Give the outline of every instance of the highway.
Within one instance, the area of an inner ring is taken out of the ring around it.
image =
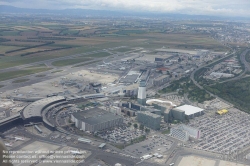
[[[250,64],[246,61],[246,57],[245,57],[246,55],[250,50],[249,49],[245,50],[245,51],[241,53],[240,57],[240,61],[244,64],[244,70],[239,76],[229,79],[226,80],[221,82],[219,83],[221,83],[237,80],[243,78],[244,75],[249,71],[250,71]]]
[[[196,69],[191,73],[190,78],[193,82],[198,88],[203,89],[212,96],[213,96],[226,103],[230,105],[232,105],[226,101],[225,100],[220,98],[216,95],[215,95],[210,92],[206,90],[199,84],[198,83],[194,78],[195,73],[201,69],[205,67],[208,67],[210,65],[215,64],[221,60],[226,59],[233,55],[234,53],[235,55],[235,50],[234,52],[225,57],[219,59],[214,61],[211,63],[204,65],[203,65]]]
[[[203,87],[199,85],[195,79],[194,78],[195,73],[201,69],[205,67],[209,67],[207,66],[214,64],[223,59],[225,59],[233,55],[234,53],[235,55],[235,50],[234,52],[225,57],[223,57],[214,61],[211,63],[203,65],[194,70],[191,74],[190,77],[194,84],[201,89],[203,89]]]

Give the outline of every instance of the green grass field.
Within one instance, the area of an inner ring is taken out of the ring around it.
[[[169,134],[170,132],[170,130],[166,130],[161,132],[163,133],[161,134]]]
[[[18,33],[19,35],[19,31],[14,31],[10,30],[12,31],[6,31],[0,32],[0,35],[3,36],[19,36]]]
[[[92,57],[99,58],[109,56],[110,54],[106,52],[101,52],[99,53],[93,54],[86,56],[88,57]]]
[[[9,51],[19,49],[24,47],[10,46],[0,45],[0,54],[5,54],[6,51]]]
[[[36,65],[27,67],[24,68],[28,69],[37,68],[43,68],[47,66],[44,64],[40,64]]]
[[[73,67],[73,68],[78,67],[86,66],[87,65],[99,62],[102,60],[95,60],[97,61],[86,62],[86,63],[74,66]]]
[[[20,80],[16,80],[11,83],[20,83],[29,81],[29,79],[18,79]]]
[[[24,70],[12,71],[8,72],[0,73],[0,81],[4,81],[6,80],[15,78],[25,76],[32,74],[33,74],[46,71],[50,70],[52,68],[39,68],[35,69],[30,69]]]
[[[120,48],[115,50],[115,51],[120,52],[127,52],[132,50],[134,50],[129,48],[125,47],[127,48]]]
[[[41,75],[37,75],[34,77],[43,77],[47,76],[42,74]]]
[[[52,65],[55,66],[60,67],[69,65],[73,65],[79,63],[80,63],[91,60],[91,58],[78,58],[74,59],[67,59],[53,62]]]
[[[55,71],[50,72],[52,73],[56,73],[64,71],[62,70],[59,70]]]

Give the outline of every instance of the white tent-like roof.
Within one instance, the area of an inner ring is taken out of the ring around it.
[[[163,101],[165,100],[155,99],[150,99],[145,102],[148,104],[149,104],[153,102],[163,103],[167,103],[171,105],[172,106],[177,106],[170,101],[165,101],[167,100]]]

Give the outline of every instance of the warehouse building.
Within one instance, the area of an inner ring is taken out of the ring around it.
[[[147,111],[141,111],[137,113],[137,118],[138,122],[144,125],[145,126],[155,130],[159,130],[160,129],[161,117],[162,116],[151,113]]]
[[[93,132],[97,131],[114,127],[119,126],[123,124],[123,119],[122,117],[106,111],[96,107],[88,110],[86,110],[74,113],[71,115],[71,119],[75,124],[76,127],[81,130],[86,131]]]

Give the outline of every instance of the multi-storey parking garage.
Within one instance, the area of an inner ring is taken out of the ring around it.
[[[122,117],[106,111],[102,110],[98,108],[93,108],[91,109],[82,111],[74,113],[71,116],[71,120],[76,123],[75,124],[76,127],[84,131],[88,131],[93,132],[97,131],[114,127],[118,126],[122,124],[123,124],[123,119]]]

